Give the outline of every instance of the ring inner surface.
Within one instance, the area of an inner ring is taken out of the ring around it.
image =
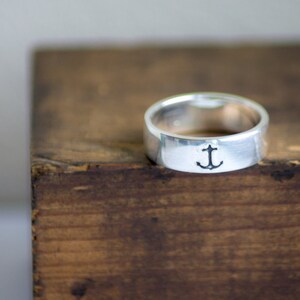
[[[259,123],[260,119],[259,113],[251,107],[237,103],[218,100],[212,100],[198,101],[194,100],[194,101],[181,102],[167,105],[155,113],[154,114],[151,119],[153,124],[160,129],[171,133],[193,137],[208,136],[223,136],[242,132],[250,129]]]

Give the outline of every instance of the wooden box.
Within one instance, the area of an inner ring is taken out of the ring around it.
[[[178,48],[79,50],[38,51],[35,56],[32,137],[32,186],[34,299],[60,300],[83,299],[202,299],[206,300],[239,299],[300,299],[300,122],[300,47],[273,47],[207,48],[188,47]],[[143,114],[148,106],[164,97],[194,91],[215,91],[233,93],[252,98],[266,107],[271,116],[270,146],[267,158],[256,166],[236,172],[212,175],[201,175],[176,172],[152,164],[144,155],[142,138]]]

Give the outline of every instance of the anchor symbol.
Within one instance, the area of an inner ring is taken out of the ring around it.
[[[208,153],[208,165],[206,166],[201,165],[201,163],[200,162],[196,162],[197,166],[202,167],[200,168],[212,170],[219,167],[223,164],[223,161],[221,161],[218,165],[214,165],[212,162],[212,152],[215,150],[217,150],[217,148],[213,148],[210,144],[207,148],[201,150],[203,151],[207,151]]]

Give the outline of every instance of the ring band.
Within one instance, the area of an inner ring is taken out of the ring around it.
[[[154,104],[145,112],[144,141],[146,155],[154,162],[173,170],[196,173],[218,173],[232,171],[245,168],[254,165],[264,157],[267,145],[266,140],[266,134],[269,122],[269,115],[262,106],[253,101],[243,97],[229,94],[209,92],[202,93],[184,94],[164,99]]]

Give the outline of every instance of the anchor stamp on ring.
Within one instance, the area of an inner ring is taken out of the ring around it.
[[[202,152],[207,152],[208,154],[208,164],[205,166],[201,164],[202,163],[198,161],[196,162],[197,166],[198,166],[203,169],[207,169],[212,170],[220,167],[223,163],[223,161],[222,161],[216,165],[214,165],[212,157],[212,152],[218,150],[218,148],[216,147],[212,147],[210,143],[209,146],[206,148],[202,149]]]

